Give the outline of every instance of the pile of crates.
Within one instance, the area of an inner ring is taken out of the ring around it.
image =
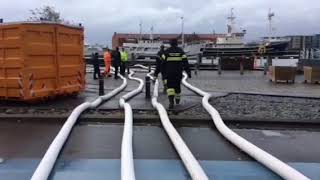
[[[309,82],[312,83],[319,83],[320,81],[320,67],[314,67],[308,66],[304,66],[304,73],[305,83]]]
[[[281,66],[270,66],[269,69],[270,81],[277,82],[282,82],[293,83],[295,82],[296,68],[297,67]],[[304,82],[307,83],[307,82],[314,83],[319,83],[320,81],[320,67],[314,66],[304,66],[303,70],[304,72]]]
[[[293,83],[295,82],[296,69],[295,67],[287,66],[270,66],[269,69],[270,81],[276,82],[276,83],[280,81],[282,82]]]
[[[85,86],[85,63],[83,59],[83,43],[84,37],[83,33],[84,29],[82,27],[70,26],[46,22],[25,22],[21,23],[12,23],[0,24],[0,99],[28,101],[35,101],[61,95],[78,94]]]

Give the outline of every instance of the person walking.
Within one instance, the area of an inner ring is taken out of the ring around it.
[[[95,78],[95,80],[101,77],[100,70],[99,59],[99,55],[96,51],[96,53],[93,53],[92,56],[92,61],[94,69],[93,78],[94,80]],[[98,74],[98,78],[97,77]]]
[[[163,92],[166,93],[167,89],[167,82],[165,74],[165,62],[164,64],[165,59],[163,58],[164,56],[165,51],[164,49],[164,45],[161,45],[160,48],[159,52],[157,54],[156,65],[156,69],[154,74],[156,78],[157,76],[158,78],[158,74],[161,73],[163,84]]]
[[[165,65],[165,73],[167,81],[167,93],[169,101],[169,109],[173,109],[174,105],[174,103],[179,104],[180,104],[181,96],[181,82],[183,75],[183,71],[184,69],[187,73],[189,78],[191,78],[191,73],[188,62],[187,57],[182,49],[178,47],[178,44],[177,39],[174,39],[170,41],[170,45],[171,47],[167,49],[164,53],[163,57]]]
[[[105,76],[107,77],[111,77],[110,71],[111,65],[111,58],[112,60],[111,55],[109,48],[107,48],[105,54],[104,54],[105,70]]]
[[[121,58],[120,73],[121,75],[125,76],[125,71],[127,67],[128,59],[128,53],[123,49],[125,48],[121,48]]]
[[[119,51],[119,49],[117,46],[116,49],[112,51],[111,56],[112,60],[112,64],[115,70],[115,74],[114,78],[117,79],[118,79],[118,75],[119,67],[121,63],[121,55]]]

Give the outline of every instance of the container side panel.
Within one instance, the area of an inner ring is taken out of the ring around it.
[[[58,57],[60,83],[61,93],[65,94],[66,93],[78,92],[84,88],[84,76],[83,71],[84,73],[83,50],[83,31],[78,29],[72,29],[59,26],[57,35]]]
[[[10,40],[19,39],[21,34],[20,28],[17,26],[10,27],[10,26],[6,28],[3,28],[3,40]]]
[[[6,85],[5,77],[5,73],[4,75],[5,70],[4,65],[3,67],[4,61],[4,43],[3,39],[4,39],[3,33],[3,29],[4,28],[0,27],[0,97],[4,98],[6,95],[6,90],[5,83]]]
[[[22,71],[24,65],[21,50],[21,44],[22,36],[21,27],[18,25],[5,25],[0,27],[0,98],[22,98],[22,92],[23,87],[21,79],[22,75],[21,71]]]
[[[51,67],[51,68],[55,66],[55,55],[29,55],[25,62],[26,62],[26,66],[27,68],[38,67],[43,67],[43,66],[47,67]]]
[[[56,76],[57,72],[57,69],[55,61],[56,56],[55,45],[55,30],[53,25],[27,25],[26,28],[26,58],[25,63],[26,71],[28,75],[28,89],[27,93],[30,97],[35,98],[39,98],[53,96],[55,95],[57,84]]]
[[[22,68],[23,64],[23,60],[21,54],[21,50],[18,46],[18,48],[10,48],[4,49],[4,60],[2,66],[5,68]]]
[[[0,25],[0,99],[17,99],[21,100],[32,101],[51,96],[62,94],[76,93],[84,88],[85,66],[83,58],[83,29],[79,29],[55,24],[33,24],[24,23],[12,25]]]
[[[30,55],[53,55],[55,54],[54,41],[54,29],[52,28],[42,28],[39,30],[35,28],[31,28],[26,32],[27,52]]]

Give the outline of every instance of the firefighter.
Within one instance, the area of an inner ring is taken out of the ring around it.
[[[105,54],[104,54],[105,70],[105,76],[107,77],[111,77],[110,71],[111,63],[111,54],[109,48],[107,48]]]
[[[93,78],[94,79],[96,80],[97,78],[97,74],[99,79],[101,77],[100,70],[99,59],[99,55],[96,51],[96,53],[93,53],[92,56],[92,61],[94,69]]]
[[[116,48],[113,52],[112,50],[111,58],[112,56],[112,64],[115,70],[115,74],[114,78],[117,79],[118,79],[118,75],[119,67],[121,63],[121,55],[119,51],[119,49],[117,46]]]
[[[121,53],[120,51],[121,55],[121,61],[120,70],[120,74],[124,76],[125,75],[125,71],[127,67],[128,59],[128,53],[123,49],[125,48],[121,48]]]
[[[191,72],[189,68],[189,64],[187,58],[187,57],[182,49],[178,47],[177,39],[174,39],[170,41],[170,46],[172,46],[165,51],[163,56],[165,69],[165,74],[167,81],[167,93],[169,100],[169,109],[171,109],[174,107],[174,103],[179,104],[180,104],[181,94],[180,96],[181,90],[181,82],[183,75],[183,71],[184,69],[187,73],[189,78],[191,78]]]
[[[163,84],[163,92],[166,93],[167,89],[167,81],[165,75],[165,65],[163,57],[165,51],[164,49],[164,45],[162,45],[160,46],[160,50],[157,54],[156,65],[156,69],[154,74],[157,79],[159,73],[161,73]]]

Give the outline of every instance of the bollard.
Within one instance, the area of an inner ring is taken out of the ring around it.
[[[240,61],[240,75],[243,75],[244,73],[244,68],[243,63],[244,59],[243,57]]]
[[[272,57],[268,56],[267,57],[267,62],[268,66],[272,66]]]
[[[151,98],[151,92],[150,94],[151,84],[150,78],[151,77],[147,76],[145,78],[145,84],[146,98],[149,99]]]
[[[202,63],[202,54],[200,54],[202,53],[198,54],[198,60],[197,58],[198,64],[200,64]]]
[[[199,66],[197,62],[195,65],[195,69],[194,73],[197,77],[198,74]]]
[[[221,59],[222,58],[218,57],[218,73],[220,76],[222,72],[221,71]]]
[[[202,54],[198,54],[197,61],[195,68],[195,75],[197,75],[199,70],[200,65],[202,61]]]
[[[267,73],[268,66],[266,61],[264,64],[264,75],[268,74]]]
[[[105,95],[104,90],[104,80],[102,76],[100,76],[99,79],[99,96],[101,96]]]
[[[129,76],[130,72],[130,68],[128,64],[127,65],[126,69],[127,67],[127,73]]]

